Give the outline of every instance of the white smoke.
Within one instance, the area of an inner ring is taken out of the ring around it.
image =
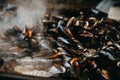
[[[30,26],[31,27],[37,23],[35,22],[41,21],[41,18],[42,20],[44,14],[46,10],[46,8],[44,4],[45,1],[43,0],[14,0],[16,1],[12,2],[12,6],[13,5],[17,7],[16,14],[18,15],[14,16],[12,15],[16,13],[12,12],[8,11],[10,12],[5,11],[0,14],[0,15],[2,14],[1,18],[2,16],[2,19],[0,21],[0,30],[2,31],[10,28],[16,25],[17,26],[22,27],[20,28],[24,28],[26,24],[29,24]]]

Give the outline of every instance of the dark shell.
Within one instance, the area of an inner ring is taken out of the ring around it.
[[[0,68],[4,63],[4,61],[1,57],[0,60]]]
[[[54,28],[49,29],[47,30],[52,32],[52,35],[49,31],[47,35],[51,35],[45,37],[50,37],[50,36],[55,40],[54,41],[50,40],[53,49],[57,52],[61,51],[61,50],[58,49],[62,49],[63,54],[64,52],[65,54],[61,56],[63,57],[56,56],[57,59],[59,57],[61,60],[61,64],[63,64],[66,68],[66,72],[65,74],[64,72],[65,77],[70,77],[71,79],[80,80],[84,79],[87,80],[97,80],[95,79],[102,80],[112,80],[117,79],[112,76],[114,76],[118,77],[119,75],[118,69],[114,67],[120,67],[119,66],[119,62],[120,58],[119,52],[120,54],[120,32],[119,25],[120,23],[118,22],[107,18],[107,14],[106,14],[94,9],[82,9],[80,10],[72,12],[76,14],[76,15],[71,14],[72,10],[71,10],[70,14],[68,10],[65,14],[64,10],[61,18],[61,16],[56,16],[51,19],[57,21],[53,24],[57,24],[58,25]],[[54,29],[57,28],[57,35],[55,31],[52,31],[52,29]],[[69,63],[66,67],[65,62]],[[114,68],[115,68],[116,71],[112,71],[113,69]],[[67,16],[67,20],[66,21],[64,20]],[[51,27],[48,25],[47,25],[47,26]],[[68,14],[69,14],[69,15],[65,15]],[[53,35],[56,34],[55,36]]]

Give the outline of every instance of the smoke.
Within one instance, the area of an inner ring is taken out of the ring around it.
[[[17,10],[15,11],[7,11],[6,12],[5,7],[1,13],[0,11],[0,20],[1,18],[0,23],[0,31],[3,31],[12,27],[16,25],[17,26],[22,27],[20,28],[24,28],[26,24],[29,24],[30,26],[31,27],[35,25],[37,21],[41,22],[41,18],[42,19],[45,12],[46,12],[46,8],[44,4],[46,2],[43,0],[15,0],[11,3],[7,3],[7,7],[9,7],[13,6],[17,7]]]
[[[42,23],[41,24],[42,20],[43,16],[44,18],[44,14],[46,11],[46,6],[44,5],[45,1],[43,0],[10,0],[13,2],[10,2],[7,0],[9,2],[4,3],[7,4],[2,8],[4,9],[0,11],[0,53],[1,51],[4,52],[4,51],[7,52],[5,51],[11,52],[7,50],[12,47],[14,46],[11,46],[11,43],[6,43],[3,38],[5,38],[7,41],[7,37],[6,39],[7,35],[6,37],[3,33],[4,32],[9,29],[15,27],[13,26],[17,26],[20,27],[23,31],[25,27],[28,23],[29,25],[29,27],[35,27],[33,26],[37,25],[38,21],[41,25]],[[16,40],[14,37],[13,37],[9,37],[14,40],[10,41],[13,42]],[[16,51],[19,53],[21,52],[18,52],[22,50],[20,50]],[[43,27],[42,25],[41,27]]]

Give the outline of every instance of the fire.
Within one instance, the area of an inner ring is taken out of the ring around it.
[[[31,38],[33,36],[33,32],[30,28],[29,30],[26,26],[25,35],[27,38]]]

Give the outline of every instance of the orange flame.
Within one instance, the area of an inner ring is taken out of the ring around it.
[[[26,37],[31,38],[33,33],[34,32],[30,29],[29,29],[26,27],[25,33]]]

